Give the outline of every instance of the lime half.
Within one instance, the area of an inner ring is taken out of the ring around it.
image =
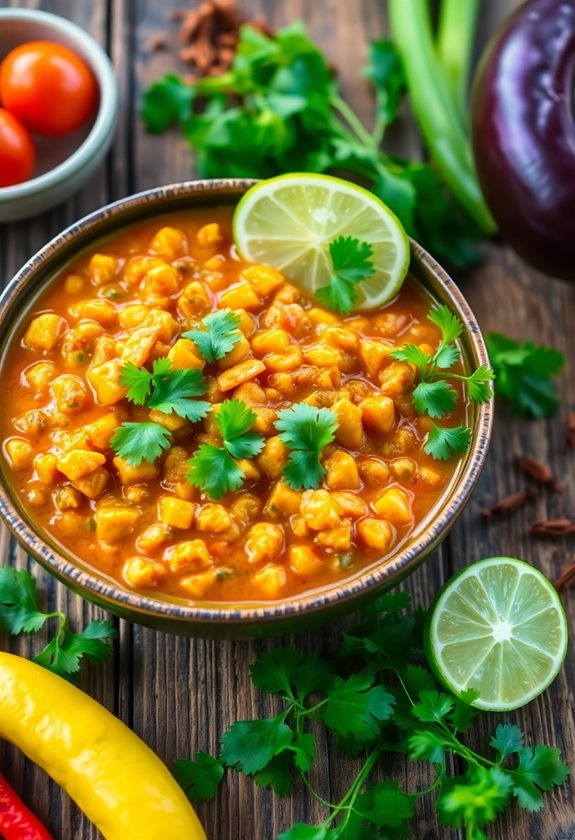
[[[493,557],[475,563],[450,580],[440,594],[432,612],[426,640],[428,658],[438,678],[456,695],[467,689],[476,689],[480,695],[472,704],[484,710],[505,711],[523,706],[547,688],[559,672],[567,650],[567,622],[558,594],[542,573],[523,561],[508,557]]]
[[[319,288],[328,284],[332,273],[329,243],[340,236],[353,237],[372,246],[375,272],[359,285],[354,310],[373,309],[386,303],[397,293],[406,275],[409,263],[409,243],[403,227],[386,205],[370,192],[349,182],[331,176],[312,174],[289,174],[263,181],[247,191],[236,208],[233,221],[234,240],[239,253],[246,260],[269,265],[280,271],[305,294],[312,295]]]

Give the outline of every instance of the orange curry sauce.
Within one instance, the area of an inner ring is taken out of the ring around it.
[[[231,210],[217,209],[162,217],[125,230],[74,261],[35,305],[9,349],[3,371],[4,392],[11,395],[1,406],[0,425],[3,453],[30,515],[63,546],[87,565],[137,591],[193,600],[237,603],[278,600],[340,581],[393,553],[435,505],[457,470],[458,458],[445,464],[422,452],[429,420],[417,416],[412,407],[413,369],[390,358],[390,350],[407,342],[426,346],[431,353],[441,337],[438,329],[425,318],[432,302],[409,276],[397,298],[377,313],[340,316],[316,306],[274,270],[237,260],[231,240]],[[215,404],[238,397],[256,412],[255,429],[267,438],[261,455],[240,464],[247,478],[240,489],[215,502],[186,481],[187,462],[202,441],[221,445],[212,416],[197,424],[130,404],[118,377],[125,360],[150,367],[154,359],[168,355],[174,367],[201,367],[209,387],[207,398]],[[296,492],[281,480],[288,453],[274,427],[277,411],[303,401],[332,409],[340,424],[334,442],[321,453],[326,472],[321,488]],[[121,421],[153,419],[171,429],[173,446],[156,462],[130,466],[112,452],[109,441]],[[244,339],[219,363],[204,364],[194,343],[180,336],[217,307],[237,310]],[[465,401],[461,398],[450,422],[465,422]]]

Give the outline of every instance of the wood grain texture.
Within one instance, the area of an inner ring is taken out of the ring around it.
[[[216,751],[219,737],[231,722],[273,712],[274,702],[253,690],[247,669],[256,655],[273,647],[274,641],[227,643],[189,640],[154,632],[119,620],[115,658],[110,664],[82,670],[81,686],[119,716],[167,762],[201,750]],[[0,228],[0,280],[6,283],[18,267],[57,231],[101,204],[138,190],[193,177],[193,155],[176,131],[159,138],[145,134],[137,117],[138,104],[145,86],[163,73],[179,66],[173,50],[149,52],[150,37],[163,29],[177,46],[176,27],[166,21],[169,10],[186,4],[171,0],[43,0],[36,2],[11,2],[15,7],[34,6],[58,13],[80,24],[107,48],[114,62],[120,87],[121,117],[113,149],[104,168],[71,202],[36,220]],[[406,584],[416,603],[426,606],[449,573],[480,557],[496,554],[520,555],[554,577],[563,561],[556,551],[567,553],[575,544],[534,543],[527,539],[527,525],[535,516],[572,514],[575,497],[575,455],[564,453],[562,418],[536,423],[517,422],[500,405],[490,457],[476,494],[446,543]],[[484,329],[555,344],[573,360],[575,356],[575,288],[553,283],[526,270],[509,251],[496,244],[486,246],[484,264],[469,276],[458,278]],[[359,74],[369,39],[387,32],[383,0],[315,0],[246,0],[241,4],[248,14],[264,13],[275,27],[299,17],[305,19],[311,34],[338,67],[344,93],[368,125],[371,118],[371,94]],[[322,821],[322,808],[299,787],[293,798],[281,799],[230,773],[216,801],[197,808],[210,840],[272,840],[295,821]],[[5,746],[0,749],[0,767],[59,840],[95,840],[100,836],[55,784],[14,750]],[[572,716],[575,657],[573,653],[551,691],[514,717],[530,737],[557,744],[575,770],[575,729]],[[525,482],[512,462],[517,452],[548,460],[565,484],[563,496],[542,493],[536,503],[502,521],[487,523],[479,517],[481,505],[521,488]],[[515,809],[489,833],[494,840],[518,840],[574,837],[575,810],[569,785],[548,798],[542,815],[529,818]],[[77,627],[102,614],[43,573],[2,531],[0,538],[0,557],[35,574],[51,608],[63,609]],[[314,779],[327,797],[335,800],[343,793],[355,766],[338,758],[322,735],[317,745],[320,758]],[[316,652],[333,647],[348,619],[325,628],[283,640]],[[377,769],[380,778],[394,774],[406,789],[414,790],[430,782],[424,769],[398,760]],[[419,808],[412,835],[419,840],[458,838],[460,833],[438,829],[429,801]],[[419,151],[419,141],[413,125],[406,119],[387,139],[391,149],[413,155]],[[514,2],[484,0],[480,27],[482,40]],[[25,656],[35,655],[41,642],[0,637],[0,646]],[[563,414],[575,404],[575,384],[563,377]],[[487,716],[479,725],[476,739],[484,745],[492,721]],[[565,597],[571,628],[575,627],[575,599]]]

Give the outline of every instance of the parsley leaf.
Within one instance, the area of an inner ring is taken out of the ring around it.
[[[499,753],[501,760],[512,754],[519,752],[523,746],[523,741],[524,735],[520,728],[513,724],[498,724],[495,731],[495,735],[490,739],[490,745]]]
[[[24,569],[18,571],[8,566],[2,566],[0,570],[0,627],[14,635],[24,632],[38,632],[49,619],[57,619],[60,623],[52,638],[34,660],[38,664],[68,680],[79,670],[81,659],[84,655],[95,661],[103,661],[111,655],[112,647],[107,640],[116,636],[116,632],[109,622],[100,620],[91,621],[81,633],[74,633],[69,629],[67,616],[62,612],[45,613],[38,607],[35,578]]]
[[[382,686],[374,686],[372,677],[366,674],[354,674],[345,680],[336,678],[330,691],[322,718],[327,726],[343,738],[351,736],[359,742],[373,740],[379,732],[379,722],[390,718],[395,700]]]
[[[250,458],[260,453],[264,445],[264,436],[249,431],[256,419],[256,414],[240,400],[234,399],[222,402],[214,419],[222,437],[222,448],[209,444],[201,444],[188,463],[189,468],[188,481],[193,485],[205,491],[211,499],[221,499],[227,492],[237,490],[243,483],[245,475],[234,459]]]
[[[440,328],[442,335],[442,340],[444,344],[449,344],[458,339],[463,331],[463,325],[457,317],[446,304],[438,304],[431,309],[427,316],[429,320]]]
[[[497,393],[510,401],[511,406],[516,413],[541,418],[555,414],[559,407],[559,398],[552,378],[557,377],[563,369],[565,361],[563,354],[554,348],[537,345],[529,341],[521,343],[499,333],[488,333],[486,337],[487,348],[496,375],[495,388]]]
[[[424,690],[419,693],[420,702],[415,704],[413,708],[413,713],[421,722],[441,722],[453,708],[453,701],[447,694],[439,692],[435,690]]]
[[[168,414],[174,413],[192,422],[202,419],[209,413],[211,406],[210,402],[190,399],[206,393],[207,386],[201,372],[196,369],[172,369],[170,359],[161,358],[154,361],[152,372],[129,363],[123,366],[120,377],[121,382],[127,389],[127,398],[136,405],[145,405],[152,409]]]
[[[393,828],[399,827],[413,816],[415,797],[402,791],[396,780],[388,779],[371,786],[357,801],[357,808],[360,813],[378,828],[388,827]]]
[[[252,774],[262,770],[280,750],[290,744],[294,732],[285,724],[283,714],[276,717],[262,720],[241,721],[234,724],[222,737],[220,758],[222,762],[228,766],[237,768],[248,774]]]
[[[455,407],[457,400],[457,395],[453,387],[446,381],[441,379],[433,381],[421,381],[415,388],[413,392],[412,397],[414,407],[419,414],[426,414],[433,418],[440,418],[451,412]]]
[[[340,833],[335,829],[331,829],[322,825],[316,826],[300,823],[296,823],[292,828],[279,834],[277,840],[336,840],[340,837]]]
[[[219,760],[204,752],[197,752],[193,761],[180,759],[176,760],[171,767],[171,772],[192,802],[207,802],[215,797],[224,774],[224,766]]]
[[[454,427],[440,427],[433,423],[432,424],[423,448],[426,453],[439,460],[448,460],[458,454],[462,454],[467,451],[471,443],[471,430],[467,427],[462,425]]]
[[[277,753],[265,767],[254,775],[254,782],[261,787],[272,787],[276,794],[281,795],[288,795],[292,792],[294,784],[293,773],[293,756],[287,751]]]
[[[356,298],[356,287],[359,283],[372,275],[374,271],[374,266],[371,260],[373,250],[370,244],[349,236],[339,236],[329,244],[329,248],[333,273],[329,284],[318,289],[315,294],[319,301],[329,309],[347,314],[351,311]]]
[[[212,363],[221,359],[235,347],[242,335],[239,328],[240,318],[237,314],[228,309],[221,309],[207,315],[202,319],[203,329],[194,329],[183,333],[184,337],[192,340],[196,345],[202,356],[207,362]]]
[[[306,403],[300,403],[280,411],[276,423],[276,429],[280,432],[279,437],[290,450],[290,455],[282,474],[286,482],[293,489],[308,489],[318,487],[326,470],[319,460],[322,449],[334,440],[337,423],[336,415],[328,408],[316,408]]]
[[[480,766],[474,766],[469,772],[464,781],[452,785],[443,793],[439,797],[437,803],[438,812],[444,824],[453,827],[460,827],[470,824],[476,827],[481,827],[494,820],[508,802],[513,784],[512,780],[504,771],[497,767],[488,769]]]
[[[169,448],[171,441],[171,432],[161,424],[150,421],[145,422],[123,422],[115,431],[110,442],[112,449],[129,464],[136,466],[144,461],[153,462],[159,457],[165,449]]]

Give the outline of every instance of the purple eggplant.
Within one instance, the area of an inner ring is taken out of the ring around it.
[[[503,238],[532,266],[551,275],[567,280],[575,280],[575,123],[573,113],[575,54],[575,0],[530,0],[505,21],[488,45],[478,68],[472,98],[472,138],[475,161],[482,190]]]

